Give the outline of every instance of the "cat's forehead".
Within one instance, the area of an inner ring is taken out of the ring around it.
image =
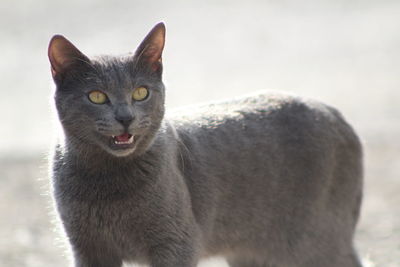
[[[109,89],[116,88],[125,87],[130,85],[135,82],[137,76],[134,70],[133,61],[127,57],[123,56],[119,57],[113,56],[98,56],[91,59],[91,69],[85,79],[89,82],[99,84],[104,86]]]
[[[91,59],[91,63],[96,75],[101,76],[103,75],[109,77],[115,75],[119,75],[123,74],[128,75],[133,75],[134,69],[133,61],[130,57],[126,56],[98,56]]]
[[[157,90],[163,87],[161,84],[161,80],[149,75],[145,72],[142,72],[136,68],[134,59],[131,54],[120,56],[98,56],[90,59],[90,68],[85,68],[88,72],[85,76],[85,82],[88,87],[84,86],[87,90],[93,90],[93,88],[110,92],[120,92],[133,89],[134,87],[141,86],[151,87],[152,89]]]

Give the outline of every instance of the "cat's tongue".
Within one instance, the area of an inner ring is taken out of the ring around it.
[[[126,144],[130,144],[133,143],[133,135],[132,135],[128,133],[124,133],[124,134],[118,136],[114,136],[114,143],[120,145]]]
[[[120,142],[125,142],[129,141],[129,140],[131,136],[130,134],[126,133],[123,134],[119,136],[115,136],[115,139]]]

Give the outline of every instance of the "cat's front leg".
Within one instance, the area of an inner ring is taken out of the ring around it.
[[[115,253],[103,246],[96,245],[98,246],[88,246],[84,248],[79,248],[75,246],[73,249],[74,253],[74,267],[122,267],[122,259]]]
[[[171,245],[170,243],[168,247],[163,246],[159,246],[155,247],[151,250],[150,259],[150,263],[151,267],[197,267],[198,261],[197,252],[194,247],[194,244],[178,245]]]

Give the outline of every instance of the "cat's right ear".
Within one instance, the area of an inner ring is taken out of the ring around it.
[[[54,35],[50,41],[48,49],[48,55],[51,65],[51,71],[53,78],[58,80],[60,78],[72,67],[76,64],[85,63],[90,64],[90,59],[81,52],[69,41],[65,37],[61,35]]]
[[[140,67],[143,67],[149,70],[153,73],[157,72],[157,73],[161,74],[162,70],[162,52],[164,47],[165,41],[165,33],[166,31],[164,23],[161,22],[154,26],[153,28],[147,35],[136,50],[134,57]]]

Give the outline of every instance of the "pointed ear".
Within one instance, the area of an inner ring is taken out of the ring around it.
[[[75,64],[84,62],[88,63],[91,61],[81,52],[69,41],[61,35],[56,35],[52,37],[52,38],[49,44],[48,51],[48,55],[51,65],[51,70],[54,79],[56,76],[63,75],[69,68]]]
[[[164,23],[161,22],[156,25],[148,34],[144,39],[137,49],[135,53],[135,59],[139,64],[139,66],[144,67],[149,67],[152,72],[161,71],[162,65],[162,52],[164,47],[165,41],[165,33],[166,31]]]

